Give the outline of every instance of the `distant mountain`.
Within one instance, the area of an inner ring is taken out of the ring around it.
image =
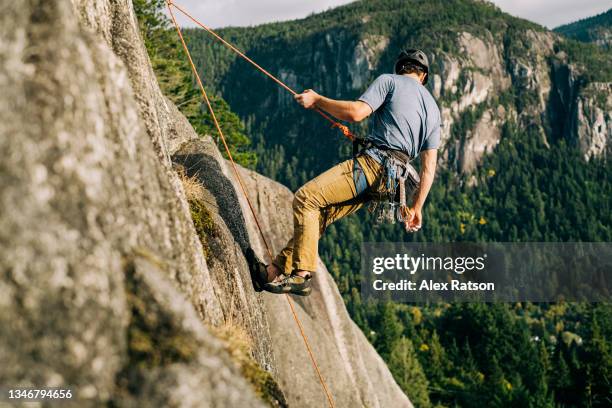
[[[594,43],[607,49],[610,49],[612,45],[612,8],[607,11],[598,15],[580,20],[576,22],[560,26],[553,30],[569,38],[584,42],[589,42]]]

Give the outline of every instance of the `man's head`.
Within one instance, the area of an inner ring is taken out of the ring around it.
[[[423,85],[427,84],[429,69],[429,62],[427,56],[423,51],[416,49],[408,49],[400,51],[401,52],[396,60],[395,67],[395,73],[399,75],[408,74],[416,74]]]

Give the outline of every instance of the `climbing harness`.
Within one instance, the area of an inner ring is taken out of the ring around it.
[[[232,166],[233,171],[252,214],[268,255],[270,259],[274,259],[272,253],[263,231],[255,210],[248,195],[243,181],[240,175],[225,138],[209,99],[193,61],[181,30],[177,22],[172,9],[174,7],[197,24],[212,34],[233,50],[289,91],[295,95],[297,93],[284,84],[215,33],[192,17],[185,11],[170,0],[166,0],[166,3],[168,11],[187,57],[201,93],[210,113],[217,131],[221,139]],[[330,408],[336,408],[333,399],[326,383],[322,375],[301,322],[298,317],[293,304],[289,295],[285,295],[294,319],[297,325],[315,371],[324,392]],[[353,141],[354,137],[348,128],[344,125],[335,121],[323,112],[318,110],[321,115],[333,123],[333,127],[338,127],[343,133],[347,137]]]
[[[407,196],[412,196],[419,186],[420,180],[419,174],[410,163],[411,159],[408,155],[400,151],[387,148],[383,146],[376,146],[370,141],[362,139],[354,139],[353,144],[354,168],[353,173],[357,194],[366,191],[371,200],[368,210],[375,215],[376,223],[391,222],[405,222],[408,215]],[[367,154],[375,158],[383,167],[380,183],[384,183],[384,189],[375,188],[367,190],[367,183],[364,189],[365,176],[356,159],[362,154]]]

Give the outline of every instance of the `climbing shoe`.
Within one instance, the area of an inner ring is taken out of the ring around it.
[[[267,277],[268,275],[266,265],[261,261],[259,259],[251,248],[248,248],[245,253],[245,255],[249,268],[253,284],[255,291],[259,292],[265,289],[263,288],[267,283]]]
[[[273,293],[279,294],[288,293],[303,296],[309,296],[312,290],[311,285],[311,275],[305,278],[295,274],[293,274],[280,280],[267,283],[263,286],[263,290]]]

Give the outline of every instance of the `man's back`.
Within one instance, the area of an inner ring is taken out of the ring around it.
[[[376,79],[359,99],[369,105],[374,112],[368,139],[377,145],[403,151],[411,157],[415,157],[423,150],[439,148],[440,140],[440,128],[441,124],[439,108],[429,91],[415,79],[404,75],[384,74]]]

